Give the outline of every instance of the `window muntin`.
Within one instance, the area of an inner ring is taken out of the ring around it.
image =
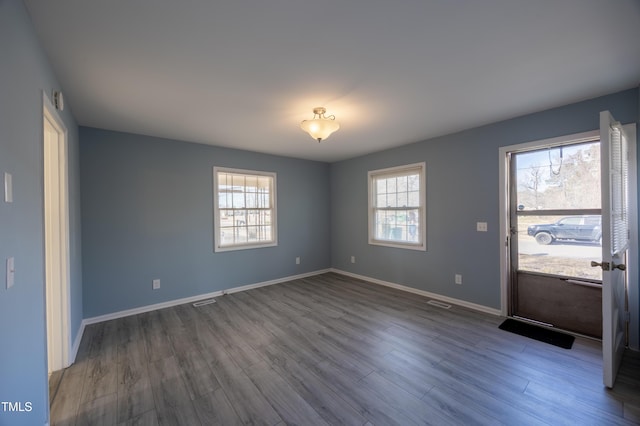
[[[426,202],[425,163],[417,163],[409,165],[373,171],[369,172],[369,243],[371,244],[419,250],[426,250],[426,231],[425,208]]]
[[[214,227],[215,231],[214,244],[216,252],[234,250],[273,246],[277,245],[276,208],[276,173],[214,167]]]

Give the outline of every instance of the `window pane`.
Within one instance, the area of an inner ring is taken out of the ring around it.
[[[253,225],[257,223],[255,211],[248,210],[247,212],[246,210],[246,220],[248,225]]]
[[[226,208],[229,206],[228,201],[228,194],[225,189],[218,192],[218,207],[221,208]]]
[[[408,185],[407,181],[408,177],[406,176],[402,176],[397,178],[397,188],[396,188],[398,192],[405,192],[407,191]]]
[[[388,194],[387,195],[387,201],[386,206],[382,206],[385,207],[396,207],[398,206],[397,199],[397,194],[395,193],[390,193]]]
[[[229,215],[229,211],[227,210],[220,209],[219,212],[219,218],[217,219],[219,224],[220,228],[225,227],[231,226],[232,222],[232,220]]]
[[[408,204],[407,193],[405,192],[399,192],[397,195],[397,207],[406,207]]]
[[[418,206],[420,205],[420,201],[419,197],[420,197],[419,191],[412,191],[408,193],[408,197],[407,206],[411,206],[413,207]]]
[[[235,208],[244,208],[245,206],[244,194],[240,188],[234,187],[232,197],[232,206]]]
[[[419,237],[420,226],[419,213],[419,209],[407,210],[407,240],[413,242],[417,242]]]
[[[245,195],[245,199],[246,207],[249,208],[256,208],[257,206],[257,194],[254,192],[247,192]]]
[[[222,244],[226,245],[228,244],[232,244],[233,242],[233,228],[229,227],[221,227],[220,230],[219,238]]]
[[[390,193],[395,193],[396,191],[396,178],[388,178],[390,179],[386,179],[387,183],[387,192]]]
[[[257,207],[265,208],[269,207],[269,197],[268,193],[263,191],[258,196],[258,200]]]
[[[390,227],[389,222],[387,219],[387,211],[377,211],[375,217],[375,238],[378,239],[387,240],[389,232]]]
[[[419,191],[420,181],[419,175],[417,174],[413,174],[409,176],[408,177],[408,190],[411,191]]]
[[[226,210],[222,211],[221,209],[221,222],[222,226],[234,226],[235,224],[234,214],[233,210]]]
[[[257,189],[260,191],[269,191],[271,188],[271,178],[263,176],[258,176],[257,179]]]
[[[601,207],[600,192],[600,142],[595,142],[586,143],[520,153],[516,154],[515,158],[517,166],[517,201],[519,210],[572,209],[597,209]]]
[[[602,280],[602,269],[590,267],[590,261],[601,261],[601,215],[588,215],[586,216],[518,216],[518,270],[586,279]]]
[[[235,187],[239,187],[241,188],[245,186],[245,175],[231,174],[231,184]]]
[[[248,240],[248,241],[252,241],[254,242],[259,240],[258,235],[258,227],[254,226],[249,226],[248,228],[247,226]]]
[[[246,176],[245,177],[245,182],[246,190],[250,192],[255,192],[257,188],[257,184],[258,180],[257,176],[252,176],[248,175]]]
[[[247,236],[247,229],[244,225],[240,227],[236,227],[235,229],[234,236],[234,241],[236,244],[239,243],[245,243],[248,241]]]

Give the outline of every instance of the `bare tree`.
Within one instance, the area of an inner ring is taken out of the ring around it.
[[[535,164],[530,167],[522,171],[518,170],[518,181],[520,187],[524,189],[523,191],[519,190],[519,203],[529,208],[537,209],[541,207],[540,203],[545,199],[542,196],[542,185],[544,181],[545,174],[543,165]]]
[[[600,152],[598,144],[590,144],[564,159],[558,173],[551,174],[548,187],[544,194],[548,203],[556,208],[597,208],[601,207],[600,192]]]

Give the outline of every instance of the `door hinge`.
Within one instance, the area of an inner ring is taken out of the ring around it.
[[[630,313],[629,311],[625,311],[624,314],[624,319],[626,323],[630,323]]]

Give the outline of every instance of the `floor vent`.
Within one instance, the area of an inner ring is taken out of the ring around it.
[[[426,303],[440,308],[446,309],[450,309],[451,307],[451,305],[438,301],[434,300],[430,300]]]
[[[198,307],[214,303],[216,303],[215,299],[211,298],[212,299],[207,299],[203,300],[193,303],[193,307]]]

